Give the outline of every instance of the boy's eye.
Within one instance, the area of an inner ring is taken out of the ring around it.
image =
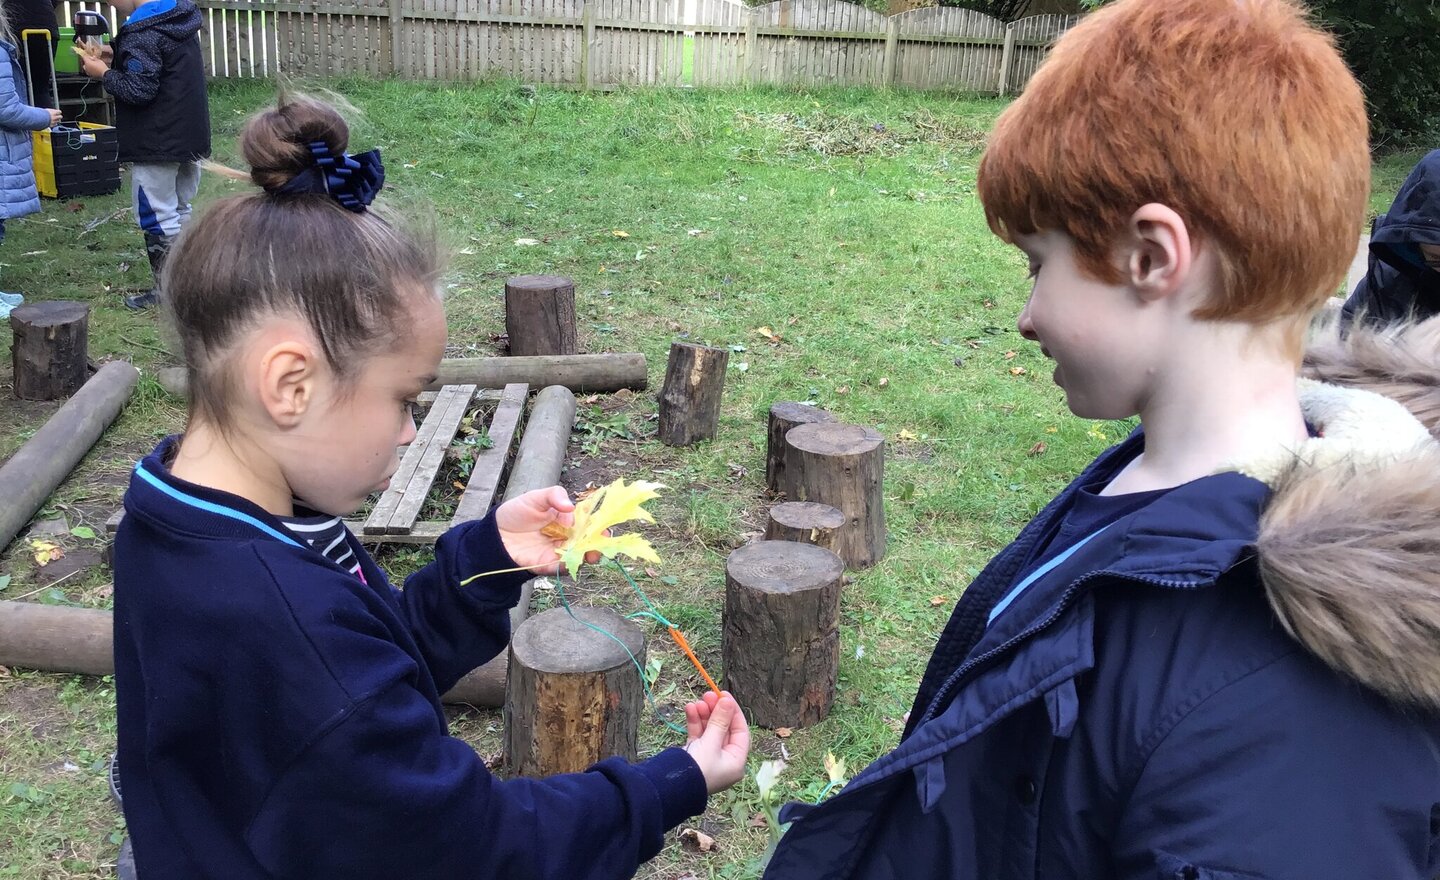
[[[1028,267],[1028,273],[1027,278],[1033,280],[1038,276],[1041,266],[1037,263],[1031,262]]]

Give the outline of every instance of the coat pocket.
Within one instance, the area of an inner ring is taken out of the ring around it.
[[[1268,880],[1263,875],[1209,867],[1166,853],[1160,853],[1157,862],[1158,871],[1156,880]]]

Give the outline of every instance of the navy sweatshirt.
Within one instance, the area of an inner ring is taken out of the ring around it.
[[[137,466],[124,499],[126,514],[115,540],[115,649],[119,752],[126,820],[134,843],[138,874],[146,880],[181,878],[625,878],[660,849],[667,830],[705,807],[703,774],[686,752],[672,748],[636,765],[610,758],[581,773],[542,779],[497,780],[467,743],[449,736],[439,697],[465,673],[504,650],[509,638],[508,609],[517,602],[524,574],[485,577],[462,589],[457,582],[470,575],[512,566],[492,516],[452,529],[436,545],[436,559],[395,590],[358,542],[350,538],[363,580],[295,540],[275,517],[241,498],[178,480],[164,466],[176,438],[169,438]]]

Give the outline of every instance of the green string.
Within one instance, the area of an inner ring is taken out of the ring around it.
[[[643,691],[647,701],[658,720],[675,732],[688,737],[688,730],[670,721],[661,714],[646,679],[645,671],[629,648],[624,642],[613,634],[576,616],[568,603],[559,574],[555,580],[556,591],[562,605],[571,618],[582,625],[603,635],[619,644],[639,673]],[[636,614],[654,618],[663,623],[665,618],[657,612],[642,612]],[[624,572],[624,568],[617,561],[616,565]],[[642,599],[649,605],[642,592]],[[630,577],[626,571],[627,580]]]

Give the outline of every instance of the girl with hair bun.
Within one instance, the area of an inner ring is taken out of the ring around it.
[[[508,613],[526,577],[556,572],[556,542],[540,531],[550,522],[570,523],[574,505],[559,486],[528,493],[440,537],[433,560],[397,591],[341,521],[395,473],[397,448],[417,435],[410,407],[436,376],[446,339],[435,244],[378,215],[371,204],[385,177],[378,152],[348,155],[348,128],[333,108],[309,98],[288,98],[250,119],[239,140],[259,192],[222,199],[183,232],[165,269],[165,301],[189,366],[189,416],[185,434],[165,439],[133,472],[115,545],[115,645],[120,779],[140,878],[624,878],[660,849],[667,830],[704,809],[707,796],[740,780],[749,746],[746,722],[729,694],[687,705],[688,744],[634,764],[611,758],[580,774],[498,781],[468,744],[449,735],[440,698],[462,675],[499,653],[509,641]],[[486,577],[461,587],[468,576],[517,567],[529,571]]]

